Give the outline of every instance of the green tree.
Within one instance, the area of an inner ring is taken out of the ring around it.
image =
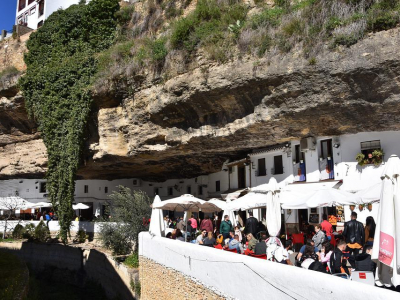
[[[128,254],[133,250],[135,253],[138,245],[138,236],[140,232],[148,229],[148,225],[143,220],[147,221],[151,215],[151,200],[144,191],[131,191],[128,187],[119,186],[119,192],[114,192],[109,196],[110,200],[109,202],[110,222],[105,222],[101,227],[100,238],[104,246],[112,250],[114,254]]]
[[[96,53],[106,49],[112,44],[116,28],[115,13],[119,8],[118,0],[94,0],[86,5],[82,3],[53,13],[39,30],[31,35],[27,45],[29,52],[24,56],[27,67],[26,75],[21,78],[20,84],[28,110],[38,123],[48,154],[48,170],[47,175],[49,196],[59,218],[61,239],[66,243],[73,214],[72,205],[74,198],[74,194],[76,174],[80,163],[87,122],[91,108],[92,100],[89,87],[93,76],[97,69]]]

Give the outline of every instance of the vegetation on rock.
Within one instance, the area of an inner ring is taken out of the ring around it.
[[[113,43],[116,23],[115,13],[119,8],[118,0],[94,0],[87,4],[74,5],[65,10],[60,10],[52,14],[38,31],[32,34],[27,44],[29,52],[24,56],[27,67],[26,75],[21,79],[20,84],[29,111],[38,122],[42,137],[47,148],[48,158],[47,186],[50,199],[58,215],[61,229],[61,239],[66,242],[73,214],[72,205],[74,194],[76,173],[80,163],[87,122],[91,108],[92,100],[89,86],[93,76],[97,70],[97,62],[96,53],[106,49]]]

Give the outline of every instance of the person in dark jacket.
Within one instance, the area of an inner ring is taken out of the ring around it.
[[[364,250],[362,254],[357,255],[355,258],[355,270],[358,271],[371,271],[375,274],[376,267],[376,263],[372,261],[371,257],[372,251],[372,247],[367,245],[368,246],[365,246],[363,250]]]
[[[345,241],[341,240],[337,245],[337,247],[332,254],[330,258],[330,266],[332,274],[341,273],[345,273],[349,275],[350,275],[349,270],[347,266],[347,261],[343,256],[343,252],[346,248],[347,246]]]
[[[250,233],[255,237],[257,236],[258,220],[254,217],[252,212],[249,212],[249,217],[246,221],[245,228],[245,230],[247,234]]]
[[[347,251],[349,251],[350,255],[349,261],[352,267],[355,268],[355,256],[357,256],[364,243],[365,239],[365,234],[364,227],[362,223],[356,220],[357,218],[357,213],[353,211],[351,214],[351,221],[346,222],[344,226],[343,236],[347,245]]]
[[[259,255],[266,254],[266,244],[267,236],[262,234],[261,241],[256,244],[255,247],[255,251],[254,251],[256,255]]]
[[[233,227],[228,215],[225,215],[224,217],[224,221],[221,222],[220,228],[220,232],[223,236],[224,240],[229,237],[230,230],[231,231],[233,231]]]

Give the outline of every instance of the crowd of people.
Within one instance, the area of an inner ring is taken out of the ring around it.
[[[327,215],[323,214],[323,221],[319,224],[315,225],[312,234],[312,238],[307,239],[299,249],[298,253],[294,252],[293,240],[289,238],[283,243],[278,238],[273,252],[267,250],[271,244],[271,240],[266,230],[260,232],[259,222],[250,211],[244,228],[240,228],[239,224],[233,224],[226,214],[221,222],[216,222],[216,219],[212,220],[207,216],[202,220],[197,219],[192,215],[187,224],[187,229],[182,217],[175,219],[164,218],[165,226],[172,229],[165,237],[185,242],[185,232],[188,241],[200,245],[207,246],[270,260],[307,269],[326,273],[351,275],[352,270],[361,271],[371,271],[375,273],[376,265],[371,259],[375,230],[375,223],[373,217],[368,217],[365,226],[357,220],[357,212],[352,212],[350,221],[344,223],[344,229],[341,234],[333,231],[333,227],[327,220]]]

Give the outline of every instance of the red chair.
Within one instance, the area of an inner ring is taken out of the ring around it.
[[[214,247],[214,248],[222,250],[224,248],[219,244],[217,245],[212,246]]]
[[[254,254],[250,254],[251,257],[253,257],[261,259],[265,259],[266,260],[267,259],[267,255],[265,254],[258,255]]]
[[[298,234],[293,233],[292,236],[292,240],[293,244],[297,244],[299,243],[303,245],[304,243],[304,235],[300,233]]]
[[[251,255],[255,253],[251,250],[247,248],[244,253],[246,255]]]
[[[237,250],[235,249],[231,249],[227,248],[222,250],[230,252],[234,253],[237,253]]]
[[[334,235],[331,236],[331,240],[330,243],[334,246],[332,247],[336,247],[337,242]]]

